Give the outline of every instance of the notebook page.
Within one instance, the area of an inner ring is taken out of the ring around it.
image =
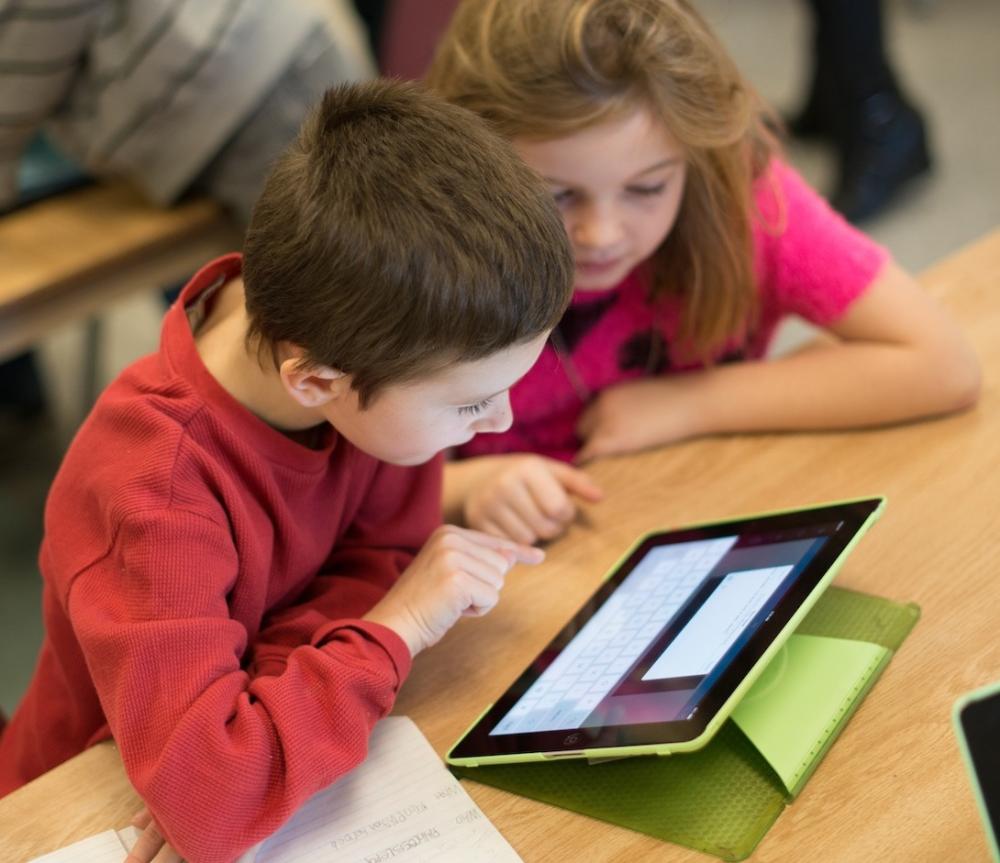
[[[34,859],[29,863],[123,863],[127,850],[115,830],[109,830]]]
[[[277,833],[241,858],[241,863],[311,863],[336,859],[338,863],[430,863],[469,863],[516,863],[520,858],[448,770],[413,722],[405,717],[387,717],[374,726],[367,760],[340,781],[313,796]]]
[[[518,863],[522,861],[445,766],[412,721],[404,717],[388,717],[377,724],[370,739],[368,759],[343,779],[312,797],[277,833],[242,856],[237,863],[322,863],[335,859],[340,863],[432,863],[468,863]],[[121,863],[139,833],[130,827],[117,832],[110,830],[37,858],[29,863]]]
[[[142,833],[138,828],[130,825],[116,831],[119,839],[126,850],[131,850]]]

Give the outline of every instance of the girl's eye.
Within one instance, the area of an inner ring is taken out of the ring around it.
[[[553,193],[554,199],[558,206],[570,203],[574,199],[574,194],[573,190],[562,190]]]
[[[667,183],[663,182],[654,186],[633,186],[627,187],[626,191],[631,194],[641,197],[653,197],[662,194],[666,187]]]
[[[477,415],[484,411],[491,403],[491,399],[489,398],[476,404],[461,406],[458,409],[459,414],[466,415]]]

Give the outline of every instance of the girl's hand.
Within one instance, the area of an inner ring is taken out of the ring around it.
[[[692,372],[668,378],[647,378],[615,385],[600,392],[583,412],[575,430],[584,443],[575,459],[580,464],[599,457],[629,453],[681,440],[699,433],[695,394],[704,373]]]
[[[166,842],[160,829],[147,808],[144,808],[132,818],[131,824],[142,832],[125,860],[125,863],[183,863],[181,856]]]
[[[575,517],[577,508],[574,497],[593,502],[600,500],[602,492],[586,473],[565,463],[537,455],[516,454],[494,457],[496,468],[469,492],[464,504],[463,518],[469,526],[493,535],[507,538],[526,545],[558,536]]]

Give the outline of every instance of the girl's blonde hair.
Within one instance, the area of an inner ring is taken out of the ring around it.
[[[731,340],[744,338],[756,313],[756,289],[752,255],[753,181],[764,172],[776,145],[763,123],[763,105],[701,16],[684,0],[467,0],[460,4],[436,54],[426,82],[449,100],[484,116],[503,136],[540,140],[558,138],[646,107],[662,120],[683,147],[687,164],[686,188],[676,224],[653,258],[653,297],[676,293],[683,303],[680,351],[703,360]]]

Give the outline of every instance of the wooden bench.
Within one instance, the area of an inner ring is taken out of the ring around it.
[[[8,358],[30,347],[62,324],[76,320],[87,322],[82,391],[85,407],[97,396],[101,313],[112,300],[136,292],[167,286],[184,279],[213,256],[240,248],[241,236],[214,202],[193,199],[168,209],[155,208],[125,185],[103,184],[68,193],[0,218],[0,359]]]

